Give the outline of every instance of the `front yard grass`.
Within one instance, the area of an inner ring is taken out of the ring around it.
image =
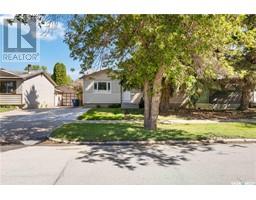
[[[158,124],[158,131],[152,131],[144,130],[142,123],[129,123],[107,124],[102,123],[98,124],[84,123],[73,123],[69,124],[66,124],[59,128],[53,131],[51,137],[56,138],[63,139],[71,141],[94,141],[98,142],[107,141],[140,141],[153,140],[157,141],[172,140],[196,140],[209,139],[218,137],[227,138],[256,138],[256,124],[244,123],[228,123],[206,124],[176,124],[168,125]]]
[[[158,118],[161,121],[171,120],[175,120],[179,119],[183,120],[202,119],[200,120],[207,119],[220,120],[239,119],[243,119],[256,118],[256,111],[255,109],[251,109],[245,112],[246,111],[235,111],[237,110],[229,111],[210,111],[194,110],[182,109],[178,111],[172,110],[171,110],[163,115],[160,114]],[[111,108],[92,108],[87,112],[78,117],[78,119],[83,120],[127,120],[131,119],[138,120],[142,120],[143,118],[143,109],[131,109]]]
[[[141,109],[130,109],[112,108],[92,108],[90,110],[78,117],[79,120],[118,120],[139,119],[143,119],[143,110]]]

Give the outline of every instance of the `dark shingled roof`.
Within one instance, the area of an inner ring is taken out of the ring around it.
[[[93,69],[90,69],[85,72],[84,75],[83,75],[78,79],[82,79],[89,76],[94,75],[98,73],[100,73],[105,71],[109,71],[112,69],[108,68],[105,68],[101,69],[95,69],[97,70]]]
[[[76,91],[70,86],[58,86],[55,88],[63,93],[76,93]]]
[[[41,70],[35,70],[28,73],[29,72],[22,71],[24,72],[20,71],[16,71],[6,70],[2,68],[0,70],[0,78],[17,78],[21,79],[26,80],[41,74],[42,75],[44,75],[55,87],[56,85],[56,84],[52,79],[50,75],[50,74],[45,71]]]

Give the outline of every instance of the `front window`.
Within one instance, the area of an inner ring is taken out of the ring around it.
[[[94,82],[94,90],[95,92],[104,93],[110,93],[111,89],[111,85],[110,82],[106,81],[105,82],[103,81],[96,81],[98,82]]]
[[[10,93],[11,94],[16,93],[16,81],[1,81],[0,84],[0,93],[8,93],[6,94]]]

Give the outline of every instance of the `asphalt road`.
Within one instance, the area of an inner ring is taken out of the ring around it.
[[[77,107],[79,108],[58,108],[44,109],[22,110],[17,110],[5,113],[0,113],[0,141],[6,141],[19,144],[19,142],[26,143],[30,143],[29,144],[37,142],[46,138],[51,132],[55,128],[61,124],[74,121],[80,115],[88,109]]]
[[[256,143],[252,144],[225,144],[203,145],[149,145],[145,146],[141,145],[117,146],[96,146],[77,145],[45,146],[39,145],[0,152],[0,183],[3,184],[109,184],[256,184]]]

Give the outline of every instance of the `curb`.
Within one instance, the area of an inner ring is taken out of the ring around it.
[[[256,143],[256,139],[221,139],[203,140],[200,141],[196,140],[191,140],[185,141],[187,140],[177,141],[173,140],[161,141],[156,141],[152,140],[146,141],[116,141],[96,142],[84,142],[70,141],[56,138],[48,137],[49,140],[57,143],[61,143],[79,145],[144,145],[163,144],[175,145],[180,144],[209,144],[220,143],[224,144],[233,143]]]

